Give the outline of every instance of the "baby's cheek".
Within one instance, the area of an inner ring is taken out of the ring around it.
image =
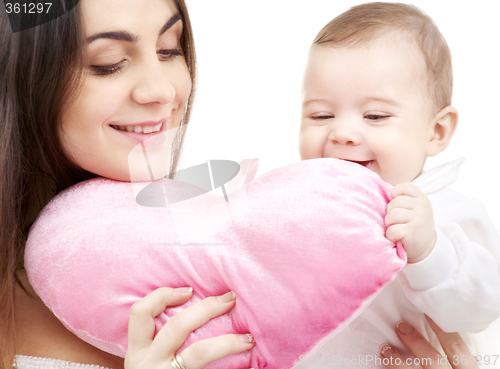
[[[299,137],[299,150],[302,161],[303,160],[318,158],[322,158],[322,147],[321,140],[312,132],[306,128],[301,130]]]

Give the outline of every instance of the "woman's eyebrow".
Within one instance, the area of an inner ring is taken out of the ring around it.
[[[120,32],[106,32],[98,33],[88,37],[86,41],[89,44],[94,41],[101,38],[118,40],[120,41],[137,42],[139,38],[127,32],[123,31],[118,31]]]
[[[103,32],[99,33],[89,36],[86,40],[88,44],[98,39],[104,38],[107,39],[112,39],[122,41],[132,42],[136,43],[139,39],[139,36],[133,35],[128,32],[124,31],[118,31],[116,32]],[[181,14],[177,13],[168,20],[160,30],[159,35],[160,37],[164,33],[175,24],[178,20],[182,19]]]
[[[182,19],[182,17],[179,12],[169,19],[161,29],[158,35],[159,36],[160,36],[164,33],[176,23],[177,21]]]

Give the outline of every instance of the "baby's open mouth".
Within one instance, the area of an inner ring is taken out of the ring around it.
[[[362,161],[358,161],[343,159],[344,160],[361,165],[367,168],[370,168],[371,164],[372,164],[373,160]]]

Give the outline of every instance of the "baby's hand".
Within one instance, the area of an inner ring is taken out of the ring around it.
[[[427,197],[420,191],[416,185],[407,182],[395,186],[392,191],[393,200],[387,206],[385,221],[385,225],[389,227],[386,232],[386,238],[393,242],[401,241],[408,258],[408,263],[414,263],[423,260],[432,250],[436,241],[436,235],[432,207],[430,202]]]

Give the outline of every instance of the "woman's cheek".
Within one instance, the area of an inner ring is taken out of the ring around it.
[[[176,83],[176,92],[177,96],[179,96],[181,100],[181,104],[183,108],[182,110],[184,113],[184,107],[186,104],[191,92],[192,86],[191,78],[187,66],[184,61],[183,65],[182,72],[177,75],[179,79]]]

